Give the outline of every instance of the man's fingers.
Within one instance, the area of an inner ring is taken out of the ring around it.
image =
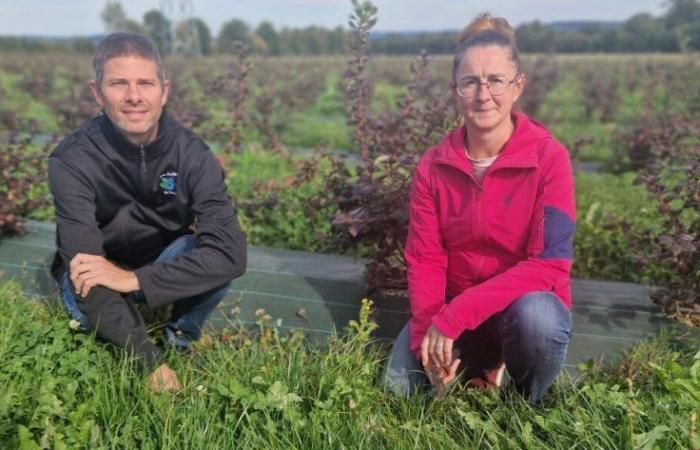
[[[72,273],[75,270],[83,264],[100,260],[104,260],[104,257],[98,255],[94,255],[82,253],[77,253],[71,260],[69,264],[69,268]]]
[[[71,278],[75,278],[76,280],[82,275],[90,272],[95,270],[96,268],[97,267],[93,264],[87,263],[83,263],[79,265],[71,272]]]
[[[100,273],[96,271],[87,271],[78,275],[74,284],[75,292],[83,297],[88,295],[90,289],[98,284],[98,280],[100,276]]]
[[[87,280],[83,283],[81,287],[81,291],[80,295],[83,297],[87,297],[87,296],[92,288],[99,284],[96,279],[97,278],[93,278],[88,280]]]
[[[79,282],[79,275],[88,271],[91,269],[91,266],[87,265],[88,259],[85,257],[92,256],[85,254],[80,253],[71,259],[69,265],[70,279],[77,291],[77,286],[76,286]]]
[[[86,258],[92,255],[81,253],[77,253],[71,260],[69,264],[71,270],[73,270],[88,259]]]

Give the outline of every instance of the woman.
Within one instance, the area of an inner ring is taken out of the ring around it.
[[[575,227],[575,210],[572,171],[567,150],[541,125],[512,108],[524,89],[525,76],[521,71],[513,30],[505,20],[485,14],[476,18],[463,32],[454,60],[452,88],[456,105],[464,119],[462,125],[422,157],[414,174],[411,196],[409,233],[405,250],[412,318],[394,343],[385,380],[386,386],[404,396],[425,382],[425,374],[440,395],[440,388],[462,373],[462,378],[482,387],[499,385],[505,367],[517,389],[533,402],[538,402],[549,388],[564,362],[571,332],[571,299],[569,274],[572,262],[572,240]]]

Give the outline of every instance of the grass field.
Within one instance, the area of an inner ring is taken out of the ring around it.
[[[233,316],[231,328],[220,335],[204,338],[192,354],[168,354],[169,363],[180,373],[184,388],[175,394],[154,394],[146,389],[144,377],[124,355],[86,335],[70,331],[67,318],[53,307],[24,297],[13,282],[0,283],[0,359],[0,448],[100,449],[104,448],[147,449],[297,448],[302,449],[362,448],[433,449],[482,448],[523,449],[699,449],[700,361],[696,340],[689,336],[661,334],[638,345],[612,368],[602,368],[591,362],[581,366],[577,380],[562,378],[540,406],[532,406],[507,388],[485,393],[456,387],[442,403],[424,395],[401,400],[383,392],[379,382],[387,347],[371,340],[372,323],[367,306],[342,335],[334,336],[325,347],[309,346],[300,333],[283,334],[274,327],[274,321],[260,322],[254,331],[237,327]]]

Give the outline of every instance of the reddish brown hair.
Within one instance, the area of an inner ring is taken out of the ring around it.
[[[462,30],[453,61],[453,81],[456,82],[457,72],[460,64],[466,53],[470,48],[480,46],[498,46],[509,50],[510,54],[510,60],[514,63],[517,72],[520,72],[520,60],[516,42],[514,29],[509,24],[506,19],[499,17],[494,17],[489,13],[485,13],[478,16],[468,25]]]

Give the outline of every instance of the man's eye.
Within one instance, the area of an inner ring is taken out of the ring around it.
[[[476,80],[467,80],[463,82],[462,86],[468,89],[471,89],[476,87],[478,83],[477,84]]]
[[[489,83],[493,86],[502,86],[506,84],[506,82],[505,78],[499,78],[493,78],[489,80]]]

